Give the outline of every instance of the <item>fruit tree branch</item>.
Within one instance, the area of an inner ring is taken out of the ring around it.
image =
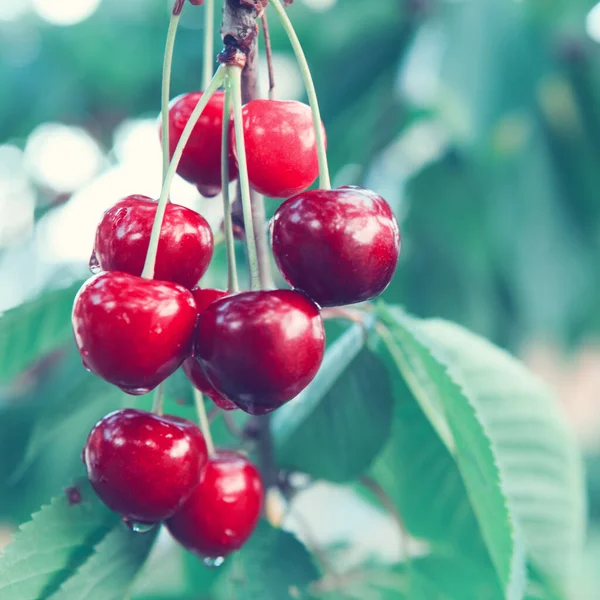
[[[221,27],[221,34],[225,48],[224,55],[228,49],[235,48],[242,51],[246,56],[246,64],[242,72],[242,102],[245,104],[259,97],[258,82],[258,38],[259,28],[257,20],[267,4],[267,0],[225,0],[223,11],[223,19]],[[252,190],[251,197],[254,229],[256,241],[261,283],[262,288],[272,288],[273,284],[266,229],[266,218],[263,197]],[[241,213],[241,203],[237,200],[232,207],[234,223],[238,231],[243,227],[243,219]]]
[[[240,50],[246,55],[246,64],[242,73],[242,102],[246,103],[259,97],[258,82],[258,36],[259,28],[257,20],[266,6],[268,0],[224,0],[223,19],[221,27],[221,34],[225,48],[224,53],[233,48]],[[267,240],[264,198],[252,190],[251,195],[252,213],[257,250],[261,284],[262,289],[273,287],[270,266],[269,250]],[[273,455],[269,416],[251,418],[251,427],[256,433],[260,466],[266,488],[276,484],[278,471]],[[243,219],[239,219],[240,201],[234,203],[234,219],[237,215],[236,224],[243,223]]]

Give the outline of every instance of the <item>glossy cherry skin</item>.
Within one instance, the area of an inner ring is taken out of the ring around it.
[[[233,452],[219,451],[216,457],[209,459],[198,484],[188,499],[177,513],[165,523],[173,537],[187,549],[203,557],[223,557],[240,548],[248,539],[254,530],[259,520],[263,501],[263,484],[259,473],[255,466],[243,455]]]
[[[188,181],[197,186],[201,194],[210,197],[217,195],[220,191],[222,186],[221,177],[221,152],[224,99],[224,92],[220,91],[215,93],[202,113],[185,148],[177,170],[178,174]],[[170,153],[172,157],[190,116],[204,92],[192,92],[177,97],[170,103],[169,118],[169,139]],[[237,163],[230,149],[229,172],[230,181],[238,176]],[[233,129],[233,121],[230,125],[230,136]]]
[[[391,281],[397,265],[400,248],[400,236],[397,221],[389,205],[382,197],[371,191],[347,185],[338,189],[308,191],[291,198],[282,204],[276,212],[271,223],[271,242],[277,265],[287,282],[295,288],[301,290],[322,307],[346,305],[369,300],[381,294]]]
[[[322,362],[325,346],[325,335],[319,308],[302,293],[287,290],[246,292],[216,301],[199,315],[195,339],[195,356],[211,384],[244,411],[257,415],[268,413],[295,397],[315,376]]]
[[[192,356],[184,361],[182,367],[186,375],[197,389],[212,399],[215,404],[220,408],[224,410],[232,410],[237,409],[237,406],[214,388],[207,379],[199,363]],[[192,291],[196,304],[198,315],[215,301],[229,295],[226,291],[215,289],[203,289],[197,288]]]
[[[169,416],[160,416],[144,411],[132,409],[114,411],[97,423],[90,433],[84,448],[84,460],[91,484],[102,501],[112,510],[131,520],[146,523],[161,521],[173,515],[190,495],[195,487],[207,462],[207,447],[200,429],[191,421]]]
[[[308,188],[317,178],[319,170],[316,137],[311,110],[308,105],[294,101],[283,101],[258,99],[250,102],[243,107],[243,121],[249,179],[253,188],[264,195],[274,198],[287,198]]]
[[[191,289],[196,285],[208,268],[213,252],[213,235],[209,225],[203,217],[194,211],[180,205],[169,203],[166,208],[160,235],[154,276],[156,280],[170,281]],[[106,211],[97,229],[94,249],[95,257],[100,268],[106,271],[120,271],[136,275],[141,275],[145,262],[157,207],[157,203],[145,196],[135,195],[125,198]]]
[[[72,315],[72,322],[76,343],[85,366],[92,372],[133,395],[146,394],[174,372],[191,353],[194,330],[197,314],[194,300],[190,291],[176,284],[146,279],[119,272],[100,273],[89,279],[82,287],[75,298]]]

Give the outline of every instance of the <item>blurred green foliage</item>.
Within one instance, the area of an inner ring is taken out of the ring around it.
[[[371,3],[347,0],[324,12],[315,12],[299,2],[290,10],[313,69],[329,139],[329,155],[334,174],[354,164],[349,182],[396,187],[398,211],[403,216],[404,252],[398,277],[388,296],[419,315],[450,317],[512,348],[531,335],[550,337],[568,345],[597,333],[600,322],[597,306],[600,284],[596,260],[600,252],[600,209],[595,195],[600,183],[600,72],[597,47],[584,34],[585,16],[595,2],[586,0],[560,2],[488,0],[449,3],[430,0],[381,0]],[[95,16],[71,28],[44,26],[29,19],[0,27],[7,35],[1,45],[0,140],[24,140],[37,124],[47,121],[74,123],[88,128],[110,149],[113,127],[128,116],[155,116],[159,111],[160,69],[167,18],[167,3],[104,0]],[[202,10],[187,9],[178,39],[173,74],[173,95],[198,87],[201,77]],[[417,138],[406,146],[407,155],[392,149],[417,124],[430,124],[445,141],[433,155],[408,173],[406,163],[427,152],[432,140]],[[275,52],[291,53],[281,29],[271,24]],[[412,77],[411,88],[426,90],[417,104],[399,82]],[[23,66],[17,58],[34,44],[35,58]],[[386,170],[368,173],[386,151]]]

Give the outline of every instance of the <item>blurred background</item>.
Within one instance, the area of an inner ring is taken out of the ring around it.
[[[312,67],[329,138],[329,156],[335,183],[369,186],[390,200],[402,224],[403,250],[398,274],[385,296],[421,317],[439,316],[459,322],[520,356],[556,390],[585,454],[588,466],[590,527],[581,598],[598,598],[600,541],[600,5],[592,0],[295,0],[290,12]],[[159,196],[161,163],[157,126],[162,58],[170,5],[166,0],[0,0],[0,312],[50,289],[85,279],[96,225],[103,211],[124,196],[133,193]],[[35,366],[35,384],[25,376],[0,390],[3,413],[0,436],[0,520],[7,532],[54,494],[73,466],[31,454],[31,435],[47,450],[55,431],[35,429],[17,400],[36,390],[49,389],[47,378],[55,357]],[[172,96],[198,88],[201,82],[203,10],[187,5],[175,49]],[[278,99],[303,98],[302,82],[282,31],[271,17]],[[178,178],[172,196],[175,201],[199,209],[218,228],[221,202],[201,199],[194,188]],[[212,274],[216,281],[223,276],[218,264]]]

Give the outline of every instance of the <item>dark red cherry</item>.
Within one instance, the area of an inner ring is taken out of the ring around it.
[[[223,557],[240,548],[248,539],[256,527],[261,513],[263,498],[263,487],[260,475],[255,466],[243,455],[232,452],[219,451],[216,457],[210,459],[202,473],[200,481],[189,498],[175,515],[168,520],[166,524],[173,537],[187,549],[204,557],[216,558]]]
[[[178,174],[188,181],[196,185],[201,193],[209,197],[218,194],[222,186],[221,179],[221,151],[224,102],[224,92],[218,91],[211,98],[198,121],[186,146],[177,170]],[[177,97],[170,103],[169,118],[169,139],[170,153],[172,157],[189,118],[202,96],[204,92],[192,92]],[[230,180],[236,179],[238,173],[237,166],[233,153],[230,151],[229,172]],[[233,132],[233,121],[229,130]]]
[[[175,371],[191,353],[193,335],[197,314],[194,300],[190,291],[176,284],[146,279],[119,272],[100,273],[88,280],[79,291],[74,302],[72,321],[76,343],[86,368],[130,394],[137,395],[150,391]]]
[[[229,295],[229,292],[223,290],[211,288],[199,288],[197,287],[191,290],[195,301],[198,315],[214,302]]]
[[[277,264],[286,281],[294,287],[303,291],[322,307],[345,305],[369,300],[383,292],[392,279],[397,265],[400,248],[400,237],[397,221],[388,203],[374,192],[356,187],[347,186],[332,190],[316,190],[303,193],[289,199],[278,208],[271,223],[271,242]]]
[[[275,198],[287,198],[308,188],[318,176],[319,170],[316,138],[311,110],[306,104],[294,101],[259,100],[252,101],[243,107],[243,120],[249,178],[253,188],[264,195]]]
[[[207,379],[199,363],[193,358],[187,358],[184,362],[182,366],[184,372],[192,384],[201,392],[212,400],[216,406],[226,411],[236,410],[239,407],[214,388],[214,387]]]
[[[148,197],[136,195],[125,198],[106,211],[97,229],[94,250],[98,266],[104,271],[120,271],[136,275],[141,275],[145,261],[157,207],[157,203]],[[154,276],[157,280],[172,281],[190,289],[197,284],[208,268],[213,252],[213,235],[209,225],[203,217],[194,211],[176,204],[169,203],[166,208],[160,236]]]
[[[211,384],[235,404],[250,414],[264,414],[274,410],[297,395],[315,376],[322,362],[325,346],[325,334],[318,307],[302,293],[288,290],[245,292],[216,301],[199,315],[195,339],[195,356]]]
[[[192,356],[184,361],[182,368],[187,376],[196,388],[206,395],[211,398],[216,405],[223,410],[232,410],[237,409],[237,406],[214,388],[207,379],[199,363]],[[203,289],[197,288],[192,291],[196,304],[198,315],[215,301],[230,294],[226,291],[215,289]]]
[[[146,523],[157,522],[172,516],[190,495],[197,484],[207,460],[207,450],[204,438],[199,428],[191,421],[169,416],[161,416],[135,409],[123,409],[109,414],[96,424],[90,433],[84,448],[84,459],[91,484],[102,501],[112,510],[131,520]]]

